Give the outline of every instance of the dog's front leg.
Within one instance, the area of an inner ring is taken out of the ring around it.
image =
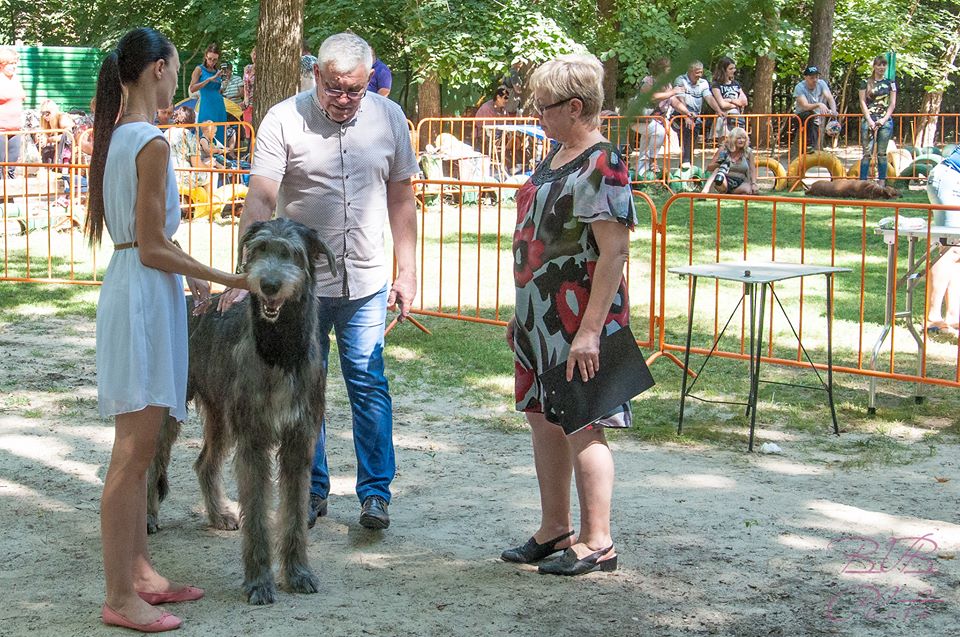
[[[293,592],[316,593],[319,588],[319,580],[309,567],[306,548],[307,540],[307,514],[310,468],[317,437],[308,428],[313,429],[314,423],[301,422],[288,425],[282,436],[278,454],[279,472],[280,516],[279,542],[278,549],[282,572],[287,584]]]
[[[276,596],[276,587],[272,571],[268,513],[270,501],[271,482],[270,441],[261,439],[252,430],[238,435],[235,465],[241,513],[242,547],[245,574],[244,587],[249,603],[257,605],[274,603]],[[238,425],[247,427],[247,422]]]

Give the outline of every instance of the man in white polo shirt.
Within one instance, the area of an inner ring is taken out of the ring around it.
[[[373,62],[369,45],[355,34],[343,33],[329,37],[321,46],[314,69],[315,88],[296,95],[272,107],[259,127],[250,185],[239,227],[241,234],[252,222],[269,219],[274,213],[314,228],[336,256],[338,274],[334,277],[325,263],[318,269],[319,329],[325,362],[329,353],[331,328],[335,330],[341,366],[351,404],[357,464],[357,494],[361,503],[361,526],[382,530],[389,526],[390,485],[395,474],[392,403],[384,373],[383,336],[387,306],[396,304],[405,318],[416,296],[416,208],[410,179],[418,170],[404,114],[397,104],[367,89]],[[312,471],[309,524],[326,514],[330,483],[326,457],[324,425],[318,439]],[[384,232],[388,217],[398,266],[397,278],[388,286],[391,261],[385,253]],[[230,291],[221,306],[222,310],[245,293]]]

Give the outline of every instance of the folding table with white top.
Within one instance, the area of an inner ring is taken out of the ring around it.
[[[701,401],[741,405],[746,406],[746,415],[750,417],[749,450],[753,451],[758,388],[760,382],[801,387],[826,391],[830,406],[834,433],[839,435],[833,392],[832,355],[832,276],[840,272],[850,272],[849,268],[804,264],[744,261],[740,262],[699,264],[669,268],[667,272],[691,277],[691,282],[678,429],[678,434],[682,433],[685,401],[688,396]],[[750,388],[747,402],[710,400],[692,394],[691,391],[745,297],[749,299],[750,331]],[[820,275],[826,276],[827,356],[827,379],[825,383],[804,347],[797,332],[773,288],[773,283],[787,279]],[[763,323],[767,288],[782,312],[822,386],[799,385],[794,383],[760,380],[760,366],[763,344]],[[689,361],[697,282],[700,277],[743,283],[743,291],[738,302],[699,369],[693,382],[688,386]]]

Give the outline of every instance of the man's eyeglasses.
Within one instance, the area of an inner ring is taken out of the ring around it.
[[[353,101],[361,99],[366,94],[366,89],[359,91],[347,91],[326,87],[321,88],[326,95],[335,99],[345,95],[348,99]]]
[[[542,105],[535,101],[534,101],[532,105],[534,112],[541,116],[546,111],[562,105],[574,99],[579,99],[583,104],[584,100],[581,96],[575,95],[564,99],[545,106]]]

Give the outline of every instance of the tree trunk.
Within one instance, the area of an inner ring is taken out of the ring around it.
[[[617,91],[619,70],[618,58],[615,55],[603,62],[604,70],[604,79],[603,83],[604,97],[602,108],[605,109],[614,110]]]
[[[435,74],[432,74],[423,81],[419,87],[417,101],[417,111],[418,121],[428,118],[441,116],[440,93],[440,86]],[[433,143],[433,140],[429,139],[430,133],[430,127],[425,126],[421,130],[421,138],[419,141],[419,148],[423,149],[429,143]]]
[[[938,118],[943,100],[943,89],[926,92],[919,111],[926,116],[921,117],[914,145],[918,147],[935,145],[937,133]],[[943,86],[949,86],[948,79],[957,56],[960,51],[960,27],[956,27],[950,37],[943,40],[948,43],[936,67],[943,73],[934,85]]]
[[[834,16],[836,0],[814,0],[814,5],[812,18],[810,44],[808,64],[818,67],[823,78],[829,82],[831,63],[833,36]]]
[[[604,72],[604,79],[603,84],[604,98],[602,108],[613,110],[615,105],[619,74],[619,62],[617,57],[614,55],[603,62]],[[597,5],[599,24],[602,32],[610,33],[609,37],[603,39],[617,38],[620,31],[620,22],[617,18],[616,9],[616,0],[598,0]],[[614,42],[607,41],[600,43],[602,48],[611,49]],[[610,25],[604,30],[604,25]]]
[[[272,106],[296,93],[299,86],[299,65],[303,24],[303,14],[304,0],[261,0],[257,38],[257,66],[253,121],[254,129],[258,128],[260,122]]]
[[[773,113],[773,105],[774,77],[776,62],[776,38],[770,38],[770,50],[765,52],[757,58],[754,74],[753,96],[748,111],[755,113]],[[783,119],[764,122],[759,122],[755,129],[754,147],[765,148],[770,147],[770,136],[779,134],[778,130],[772,130],[774,124]],[[763,11],[763,21],[769,33],[776,33],[779,22],[779,10],[775,2],[765,4]]]
[[[773,77],[776,62],[775,54],[772,50],[766,55],[758,56],[755,69],[752,102],[749,106],[749,111],[756,113],[772,113],[773,91],[774,86]],[[755,147],[764,148],[769,146],[770,135],[777,135],[776,131],[772,131],[771,127],[775,122],[771,120],[769,124],[765,122],[758,122],[756,129]]]

